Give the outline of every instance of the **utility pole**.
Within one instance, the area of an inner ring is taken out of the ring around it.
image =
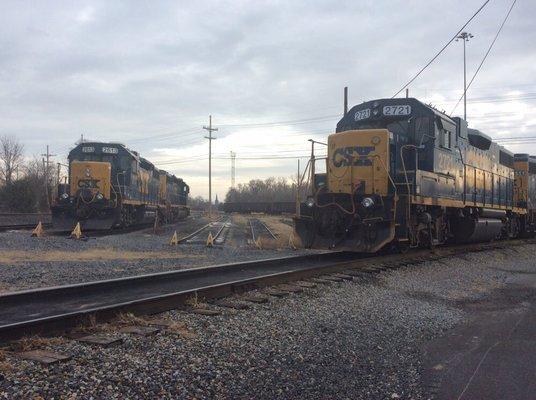
[[[49,186],[49,174],[50,162],[50,158],[57,156],[54,154],[50,154],[49,149],[49,145],[47,145],[46,148],[46,154],[42,154],[42,157],[46,157],[46,165],[44,159],[43,160],[44,167],[45,187],[47,200],[47,204],[48,204],[50,208],[51,199],[50,201]]]
[[[209,218],[211,218],[212,212],[212,195],[211,174],[211,156],[212,158],[211,146],[212,140],[216,139],[216,138],[212,136],[212,132],[216,131],[219,129],[217,128],[213,128],[212,125],[212,118],[210,114],[209,119],[209,126],[203,126],[203,129],[207,130],[209,132],[208,136],[204,137],[209,140]]]
[[[464,102],[464,120],[467,120],[467,111],[466,94],[467,90],[466,73],[466,44],[470,39],[474,37],[471,33],[466,32],[462,32],[459,36],[458,34],[456,41],[462,40],[463,42],[463,52],[464,74],[464,90],[463,94]]]
[[[232,151],[230,152],[231,160],[231,188],[234,188],[235,186],[235,167],[236,153]]]

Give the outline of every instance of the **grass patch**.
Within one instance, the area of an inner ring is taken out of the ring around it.
[[[119,324],[124,325],[128,325],[149,326],[154,325],[154,321],[150,318],[145,318],[136,316],[131,313],[126,313],[124,314],[120,314],[116,321]],[[165,327],[165,331],[171,333],[178,335],[185,339],[193,339],[197,338],[197,334],[187,328],[186,324],[182,322],[173,322]]]
[[[184,255],[175,253],[157,252],[147,252],[118,250],[109,248],[103,248],[101,249],[91,249],[80,251],[62,251],[58,250],[44,251],[39,252],[35,251],[24,251],[20,250],[0,251],[0,264],[8,264],[28,262],[49,262],[70,261],[79,262],[88,261],[121,260],[163,259],[173,259],[191,257],[188,255]]]
[[[11,372],[13,369],[13,365],[9,362],[7,360],[5,351],[0,349],[0,373],[5,374]]]
[[[24,352],[33,350],[40,349],[51,346],[60,345],[66,343],[66,339],[62,337],[55,337],[47,338],[39,336],[30,336],[28,337],[24,337],[18,340],[11,342],[4,350],[15,352]]]

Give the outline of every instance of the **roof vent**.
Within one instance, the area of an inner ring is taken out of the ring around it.
[[[491,146],[492,140],[489,136],[477,130],[473,129],[468,129],[468,135],[469,143],[473,146],[478,148],[482,150],[489,150],[490,146]]]

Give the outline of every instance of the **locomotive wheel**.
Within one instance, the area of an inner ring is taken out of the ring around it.
[[[121,224],[120,222],[121,227],[126,228],[130,227],[132,223],[132,214],[129,208],[125,206],[122,206],[121,211]]]
[[[393,246],[394,250],[399,253],[401,254],[405,254],[409,251],[410,247],[410,242],[408,241],[396,241]]]

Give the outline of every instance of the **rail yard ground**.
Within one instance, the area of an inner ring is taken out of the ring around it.
[[[292,221],[289,216],[257,216],[267,223],[278,235],[279,239],[275,241],[265,240],[259,248],[250,241],[249,216],[235,215],[231,216],[232,227],[228,232],[224,245],[208,248],[203,244],[181,244],[171,247],[168,242],[176,229],[179,238],[188,235],[210,222],[206,216],[197,215],[173,225],[161,227],[158,234],[154,234],[152,228],[121,234],[102,235],[92,236],[91,232],[85,240],[71,240],[68,234],[48,234],[40,238],[32,238],[28,230],[0,232],[0,292],[85,282],[157,272],[256,259],[303,254],[311,251],[290,249],[289,243]],[[203,242],[208,235],[208,230],[203,233]],[[217,229],[211,229],[213,236]]]
[[[110,323],[85,328],[84,333],[96,333],[122,341],[108,347],[83,343],[71,337],[49,338],[30,338],[6,345],[0,356],[0,393],[3,398],[200,398],[399,399],[504,399],[529,398],[534,391],[534,370],[529,370],[536,360],[535,332],[536,328],[536,244],[527,243],[488,251],[464,254],[381,272],[372,272],[354,280],[317,281],[316,286],[297,293],[287,290],[282,297],[270,295],[266,303],[248,303],[248,309],[229,308],[229,304],[244,304],[244,298],[229,299],[227,303],[193,304],[188,308],[142,318],[124,316]],[[19,351],[41,349],[70,356],[68,360],[48,365],[22,359]],[[125,332],[127,325],[146,326],[160,324],[160,331],[144,336]],[[218,315],[195,314],[196,307],[218,311]],[[124,239],[113,236],[105,238],[110,242]],[[25,268],[28,264],[24,262],[15,268]]]

